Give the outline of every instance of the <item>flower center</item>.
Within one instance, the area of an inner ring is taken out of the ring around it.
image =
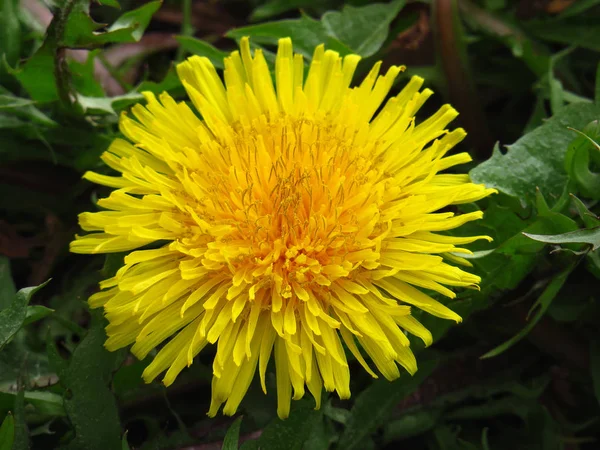
[[[199,196],[195,213],[217,232],[203,257],[203,265],[212,269],[231,270],[234,284],[241,292],[249,284],[251,299],[259,289],[273,287],[281,297],[306,299],[309,290],[316,294],[337,279],[348,276],[361,266],[371,270],[378,266],[379,250],[378,245],[386,228],[380,224],[380,205],[389,180],[385,180],[377,166],[378,144],[361,145],[360,132],[350,127],[336,127],[325,119],[311,120],[283,117],[270,123],[262,122],[230,130],[220,142],[207,145],[201,156],[203,170],[192,174],[192,178],[208,195]]]

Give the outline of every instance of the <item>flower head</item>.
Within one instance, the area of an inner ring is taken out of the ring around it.
[[[119,128],[128,140],[116,139],[101,159],[119,173],[119,177],[86,172],[85,179],[116,189],[97,204],[106,210],[80,214],[81,228],[92,233],[75,237],[70,250],[77,253],[107,253],[133,250],[115,276],[100,283],[101,291],[88,299],[91,307],[103,307],[108,320],[106,348],[113,350],[131,345],[133,354],[142,359],[166,341],[142,375],[148,383],[166,370],[163,381],[168,386],[207,344],[216,344],[210,415],[215,415],[224,402],[224,414],[234,414],[258,368],[263,391],[268,360],[274,352],[279,417],[288,416],[291,398],[302,398],[306,386],[320,405],[322,387],[348,399],[350,374],[343,343],[370,375],[396,379],[401,366],[412,374],[418,369],[405,331],[431,344],[432,334],[410,314],[413,306],[439,317],[459,321],[457,314],[418,288],[434,291],[452,299],[455,295],[447,286],[476,287],[480,279],[449,263],[468,265],[457,253],[470,253],[459,246],[487,236],[455,237],[440,233],[481,217],[480,211],[460,215],[437,211],[447,206],[479,200],[494,191],[471,183],[467,175],[437,173],[471,158],[465,153],[445,156],[466,135],[462,129],[447,131],[446,127],[458,114],[449,104],[418,124],[414,116],[433,91],[420,89],[424,80],[414,76],[398,95],[384,101],[402,67],[392,67],[380,77],[378,62],[358,87],[349,87],[360,56],[340,54],[317,46],[306,76],[302,55],[294,54],[290,38],[280,39],[273,81],[262,51],[251,53],[247,38],[225,61],[224,84],[207,58],[194,56],[177,66],[179,76],[202,121],[186,103],[177,103],[168,95],[144,94],[148,104],[133,106],[135,119],[122,115]],[[377,370],[373,370],[363,355],[368,356]]]

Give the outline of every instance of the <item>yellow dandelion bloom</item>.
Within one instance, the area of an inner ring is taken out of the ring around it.
[[[378,62],[358,87],[349,87],[360,58],[317,47],[306,75],[302,56],[294,53],[290,38],[280,39],[273,81],[262,51],[251,52],[248,39],[225,60],[224,84],[209,59],[195,56],[177,66],[178,74],[201,119],[185,102],[177,103],[167,94],[144,93],[147,104],[132,107],[135,119],[122,115],[119,128],[128,140],[116,139],[101,158],[119,177],[87,172],[84,178],[116,190],[98,202],[103,211],[79,215],[81,229],[91,232],[71,242],[72,253],[107,253],[133,250],[115,276],[100,283],[101,291],[89,299],[91,308],[103,307],[108,320],[106,349],[114,350],[133,344],[130,351],[141,360],[166,341],[142,375],[148,383],[165,371],[163,382],[168,386],[207,344],[216,344],[210,417],[224,404],[223,413],[234,414],[258,368],[263,391],[268,361],[274,352],[279,417],[288,417],[291,399],[301,399],[307,387],[320,407],[322,389],[336,391],[340,398],[350,398],[350,374],[344,344],[369,374],[378,377],[363,355],[367,354],[379,373],[391,381],[400,375],[399,365],[412,374],[418,369],[405,331],[431,344],[431,333],[411,315],[411,305],[439,317],[460,322],[460,316],[418,288],[456,297],[447,286],[476,287],[481,279],[449,263],[468,266],[463,245],[487,236],[460,237],[438,234],[483,216],[480,211],[459,215],[438,209],[478,200],[494,192],[460,174],[437,174],[450,167],[471,160],[465,152],[446,157],[447,152],[466,136],[463,129],[445,129],[458,113],[448,104],[426,120],[416,124],[415,114],[433,92],[421,89],[423,79],[414,76],[396,96],[384,101],[402,67],[393,66],[382,76]]]

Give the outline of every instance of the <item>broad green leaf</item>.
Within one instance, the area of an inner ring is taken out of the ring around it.
[[[312,57],[315,47],[321,44],[325,44],[326,48],[339,52],[342,56],[353,52],[348,46],[347,46],[328,34],[322,23],[307,16],[303,15],[300,19],[292,19],[247,26],[231,30],[227,34],[227,36],[238,40],[246,36],[250,36],[252,42],[258,44],[273,45],[277,45],[277,41],[281,38],[288,37],[292,39],[295,51],[301,54],[310,61]]]
[[[536,313],[534,317],[529,319],[529,321],[525,327],[515,335],[497,347],[481,356],[481,359],[489,358],[497,356],[506,351],[526,336],[535,326],[543,316],[553,300],[565,283],[568,277],[575,268],[576,264],[572,263],[551,281],[546,287],[532,308],[536,308]]]
[[[343,55],[351,53],[356,53],[364,57],[370,56],[377,52],[385,41],[389,32],[389,26],[405,3],[405,0],[397,0],[388,4],[373,4],[361,7],[346,5],[342,11],[330,11],[324,14],[320,21],[304,15],[299,19],[283,20],[248,26],[232,30],[226,35],[239,40],[245,36],[250,36],[254,42],[259,44],[276,45],[278,39],[285,37],[291,37],[296,51],[302,54],[307,58],[311,58],[315,47],[321,44],[325,44],[326,48],[336,51]]]
[[[529,203],[533,200],[537,187],[546,198],[559,198],[569,180],[563,166],[566,151],[573,136],[568,127],[576,128],[582,128],[600,115],[600,108],[592,104],[573,104],[562,109],[560,113],[549,119],[546,123],[509,146],[505,155],[496,147],[492,157],[469,172],[472,179],[475,183],[482,183],[498,189],[502,192],[519,199],[525,204]]]
[[[42,103],[46,103],[54,101],[58,99],[58,93],[54,71],[55,67],[55,40],[49,36],[44,43],[28,61],[14,73],[15,76],[34,101]]]
[[[224,64],[223,59],[228,56],[228,53],[222,51],[216,48],[207,42],[202,40],[187,36],[177,36],[176,39],[184,50],[195,55],[207,57],[217,69],[224,69]]]
[[[12,450],[13,446],[15,430],[14,427],[14,419],[11,413],[8,413],[4,419],[0,428],[0,450]]]
[[[11,272],[10,259],[6,256],[0,254],[0,312],[6,308],[10,305],[13,300],[16,293],[16,289],[13,281]]]
[[[33,294],[45,286],[49,282],[46,282],[38,286],[25,288],[18,291],[10,305],[1,311],[0,312],[0,351],[19,330],[22,327],[27,315],[27,306]]]
[[[89,449],[116,449],[122,446],[121,427],[119,419],[117,405],[113,394],[108,386],[113,373],[121,363],[125,352],[108,352],[103,345],[106,338],[104,330],[104,320],[100,311],[92,311],[92,323],[87,335],[76,348],[66,369],[61,377],[61,383],[71,394],[64,399],[65,408],[75,432],[75,437],[66,448],[70,450]]]
[[[238,450],[238,446],[239,436],[242,419],[242,417],[238,417],[234,422],[229,428],[227,432],[223,441],[222,450]]]
[[[592,250],[597,250],[600,246],[600,227],[597,227],[589,229],[583,229],[566,233],[555,235],[547,235],[524,233],[523,234],[531,239],[541,242],[552,244],[566,244],[571,243],[588,244],[592,245]]]
[[[396,17],[405,4],[407,0],[397,0],[390,3],[375,3],[360,7],[345,5],[341,12],[335,11],[329,11],[322,16],[322,22],[328,34],[344,44],[360,56],[367,57],[376,53],[381,47],[387,38],[390,24]]]
[[[403,374],[400,379],[390,383],[386,380],[378,380],[374,382],[357,396],[345,429],[340,439],[338,448],[347,450],[360,449],[362,441],[387,421],[391,413],[400,401],[415,390],[433,371],[438,363],[438,358],[431,352],[427,352],[428,359],[424,358],[425,353],[420,354],[423,358],[419,359],[419,369],[415,375]]]

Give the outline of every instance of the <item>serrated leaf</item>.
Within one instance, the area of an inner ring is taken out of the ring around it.
[[[499,148],[495,148],[492,157],[472,170],[470,175],[474,183],[482,183],[497,189],[506,194],[518,198],[523,204],[532,203],[537,187],[546,198],[559,198],[566,186],[568,178],[563,166],[566,151],[573,136],[568,127],[577,128],[582,128],[600,115],[600,108],[592,104],[573,104],[562,109],[560,113],[554,116],[543,125],[523,137],[510,146],[506,154],[502,154]]]
[[[89,449],[94,450],[120,448],[122,444],[121,435],[121,428],[116,401],[114,395],[108,387],[113,373],[121,363],[125,355],[124,351],[114,352],[109,352],[103,347],[106,337],[104,330],[104,321],[101,311],[92,311],[92,323],[87,335],[76,348],[66,369],[61,377],[61,384],[71,393],[64,401],[66,411],[75,432],[75,437],[65,448],[72,450]]]
[[[403,374],[400,379],[390,383],[386,380],[377,380],[357,396],[345,429],[339,441],[338,448],[347,450],[360,449],[362,441],[388,420],[391,413],[401,400],[414,391],[433,371],[439,362],[434,353],[429,352],[429,359],[423,358],[419,360],[419,369],[414,376]]]
[[[0,311],[0,349],[2,349],[19,330],[22,327],[26,317],[27,311],[27,306],[33,294],[45,286],[48,282],[48,281],[38,286],[25,288],[18,291],[10,305],[6,308]]]
[[[15,429],[14,431],[14,419],[11,413],[8,413],[4,419],[0,428],[0,450],[12,450],[13,446]]]
[[[572,243],[592,245],[592,250],[594,251],[600,247],[600,227],[594,227],[596,228],[584,229],[556,235],[547,235],[524,233],[523,234],[531,239],[541,242],[551,244],[558,244],[556,245]]]
[[[376,3],[361,7],[356,7],[349,5],[345,5],[341,12],[335,11],[329,11],[322,16],[322,22],[328,34],[343,43],[360,56],[367,57],[376,53],[381,47],[388,36],[390,24],[396,17],[405,4],[407,0],[397,0],[390,3]]]
[[[107,29],[109,33],[125,30],[128,30],[133,41],[139,41],[143,35],[145,30],[149,24],[152,17],[162,4],[162,1],[151,1],[136,9],[125,13],[115,21],[113,25]],[[130,41],[117,41],[120,42],[132,42]]]
[[[162,1],[155,1],[149,2],[138,8],[127,12],[120,16],[112,25],[108,27],[106,32],[96,32],[104,26],[93,21],[89,15],[89,5],[88,1],[75,0],[73,9],[68,16],[64,28],[64,32],[59,41],[59,46],[86,48],[98,47],[110,43],[127,43],[136,42],[140,40],[153,15],[162,5]]]
[[[224,438],[222,447],[220,448],[223,450],[238,450],[238,446],[239,436],[242,419],[242,417],[238,417],[229,428]]]
[[[322,23],[307,16],[303,15],[300,19],[294,19],[284,20],[248,26],[231,30],[227,34],[227,36],[238,40],[245,36],[250,36],[252,41],[256,44],[277,45],[277,41],[281,38],[288,37],[292,39],[295,51],[301,54],[310,61],[312,57],[315,47],[321,44],[325,44],[326,48],[339,52],[342,56],[353,52],[352,50],[332,36],[328,35],[326,30]]]
[[[228,53],[222,51],[216,48],[207,42],[202,40],[187,36],[176,36],[176,39],[184,50],[194,55],[207,57],[217,69],[224,69],[224,63],[223,59],[228,56]]]
[[[137,92],[131,92],[120,96],[110,97],[91,97],[80,95],[77,96],[78,102],[84,112],[89,113],[117,115],[115,109],[121,110],[144,99],[143,95]]]

